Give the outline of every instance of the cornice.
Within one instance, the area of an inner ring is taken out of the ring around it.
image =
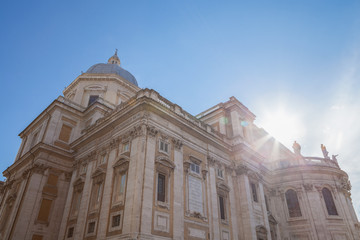
[[[56,99],[47,107],[21,132],[20,131],[19,135],[22,139],[24,135],[27,135],[28,131],[35,125],[43,118],[47,115],[51,113],[54,109],[58,107],[62,109],[70,108],[72,111],[73,109],[72,114],[76,114],[80,117],[82,113],[85,108],[82,107],[68,100],[61,96],[60,96]]]
[[[90,74],[84,73],[80,75],[63,91],[64,96],[68,94],[70,92],[78,85],[80,81],[98,81],[96,82],[103,81],[111,81],[116,82],[123,86],[128,88],[134,92],[136,92],[140,90],[140,88],[130,83],[127,83],[127,80],[122,79],[121,77],[116,74]]]
[[[73,159],[73,155],[71,152],[43,143],[38,143],[31,149],[5,170],[3,173],[4,176],[10,175],[19,170],[24,166],[28,164],[32,161],[37,158],[37,157],[40,153],[44,152],[51,155],[55,155],[55,156],[68,161],[72,161]]]

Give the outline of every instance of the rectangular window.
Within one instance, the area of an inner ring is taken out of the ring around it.
[[[269,211],[268,201],[267,196],[266,194],[265,196],[265,200],[266,210]]]
[[[95,102],[99,97],[99,95],[90,95],[88,105],[89,106]]]
[[[219,196],[219,200],[220,214],[221,220],[225,220],[226,219],[225,210],[225,205],[224,198],[221,196]]]
[[[71,227],[68,229],[67,238],[72,238],[73,236],[74,231],[74,227]]]
[[[123,143],[122,150],[122,152],[129,152],[129,146],[130,146],[129,142],[125,142],[127,143]]]
[[[74,195],[72,205],[71,214],[74,216],[78,214],[78,211],[80,207],[81,202],[82,192],[76,191],[74,191]]]
[[[88,234],[93,233],[94,233],[95,229],[95,222],[89,222],[88,227],[88,231],[87,232]]]
[[[43,236],[41,235],[34,234],[32,238],[32,240],[43,240]]]
[[[68,142],[70,139],[71,134],[72,130],[72,127],[71,127],[67,125],[63,124],[59,135],[59,140],[63,141],[64,142]]]
[[[56,186],[58,181],[58,176],[53,174],[49,174],[47,182],[47,184],[54,186]]]
[[[199,165],[194,163],[190,163],[190,170],[195,173],[199,174],[200,172],[200,166]]]
[[[105,163],[106,161],[106,154],[105,154],[101,156],[100,159],[99,164],[101,165]]]
[[[112,226],[111,224],[112,228],[120,226],[120,222],[121,216],[119,213],[118,215],[112,216]]]
[[[101,182],[100,184],[98,184],[97,194],[96,199],[96,204],[98,204],[100,202],[101,198],[102,184]]]
[[[166,182],[165,183],[166,178],[165,175],[159,173],[158,175],[158,179],[157,198],[158,201],[165,202],[165,192]]]
[[[120,191],[119,189],[120,194],[123,194],[125,190],[126,182],[126,173],[122,175],[121,178]]]
[[[159,147],[160,151],[167,153],[168,153],[169,149],[169,145],[168,147],[169,144],[161,140],[160,142],[160,146]]]
[[[52,201],[53,200],[46,199],[42,199],[42,200],[38,216],[38,220],[40,221],[47,222],[49,217]]]
[[[253,200],[254,202],[258,202],[257,192],[256,185],[254,183],[250,183],[252,194]]]
[[[223,170],[221,169],[217,169],[217,174],[219,178],[223,178]]]

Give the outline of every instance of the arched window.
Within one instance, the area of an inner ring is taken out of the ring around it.
[[[336,207],[330,190],[328,188],[324,187],[322,190],[322,194],[326,205],[327,210],[329,215],[338,215]]]
[[[290,189],[286,191],[285,195],[288,208],[290,218],[291,217],[300,217],[302,216],[300,206],[298,199],[297,194],[294,190]]]

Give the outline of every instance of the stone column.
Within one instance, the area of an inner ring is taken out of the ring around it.
[[[98,231],[97,238],[101,239],[105,239],[106,237],[107,228],[109,220],[108,217],[109,213],[109,209],[111,205],[111,204],[112,183],[114,171],[113,166],[115,162],[116,156],[116,149],[112,149],[109,154],[108,158],[106,176],[104,183],[103,195],[101,205],[98,222]]]
[[[235,189],[233,185],[232,178],[233,178],[232,174],[233,172],[232,170],[228,170],[228,182],[227,180],[230,189],[229,196],[229,209],[231,213],[231,221],[232,233],[233,239],[239,239],[237,228],[238,228],[237,216],[236,205]]]
[[[152,212],[153,204],[154,180],[155,164],[156,142],[156,132],[147,131],[146,152],[145,158],[144,175],[144,182],[142,202],[141,217],[141,231],[140,229],[141,234],[150,235],[152,227]]]
[[[214,167],[210,167],[209,170],[210,193],[212,216],[212,230],[213,234],[212,239],[221,239],[220,236],[219,216],[218,211],[218,198],[216,186],[216,175]]]
[[[140,229],[140,225],[142,194],[145,155],[146,136],[145,138],[144,133],[144,125],[139,126],[135,126],[133,131],[131,131],[131,138],[132,136],[131,146],[130,161],[129,165],[127,186],[126,201],[124,212],[124,219],[127,219],[123,223],[123,234],[130,234],[130,236],[135,237]]]
[[[174,161],[175,165],[174,174],[174,184],[173,188],[174,192],[174,206],[173,210],[174,212],[173,217],[174,215],[173,223],[174,235],[173,235],[175,240],[179,240],[184,239],[184,205],[185,207],[184,198],[184,194],[183,177],[184,177],[183,172],[183,160],[182,143],[179,141],[174,141]]]
[[[63,214],[60,227],[58,239],[63,239],[65,238],[67,222],[69,216],[71,205],[74,190],[73,186],[75,179],[76,181],[77,172],[78,171],[74,170],[69,184],[69,188],[67,190],[68,194],[67,195],[66,202],[65,202]]]
[[[256,239],[255,221],[254,217],[252,201],[252,196],[249,184],[249,180],[247,175],[245,174],[241,174],[238,178],[238,182],[240,197],[239,201],[240,203],[240,207],[241,217],[243,220],[243,227],[244,239]]]
[[[91,175],[93,166],[95,163],[95,161],[90,161],[87,166],[86,172],[85,181],[80,204],[78,216],[74,232],[74,239],[83,239],[84,237],[84,232],[86,228],[86,218],[87,216],[89,203],[90,199],[92,182]]]
[[[267,211],[266,207],[264,191],[263,184],[264,183],[260,182],[258,183],[259,187],[260,202],[262,210],[263,216],[264,225],[267,231],[267,239],[270,240],[271,240],[271,236],[269,223]]]
[[[26,192],[26,185],[27,181],[31,181],[31,180],[41,183],[41,177],[37,174],[35,174],[29,177],[31,178],[24,181],[24,179],[20,184],[18,195],[15,200],[12,207],[12,213],[8,216],[6,229],[4,231],[3,239],[7,239],[7,234],[10,240],[11,234],[11,225],[15,231],[13,231],[13,235],[12,239],[26,239],[25,234],[27,233],[24,229],[29,229],[28,225],[33,225],[33,223],[30,219],[31,215],[33,215],[35,211],[34,208],[36,197],[36,192],[32,192],[33,196],[28,196],[32,194]],[[27,216],[27,218],[19,218],[16,222],[16,215],[17,211],[26,212],[23,216]],[[28,205],[30,207],[28,208],[25,207],[26,203],[21,205],[21,199],[30,197]],[[9,194],[11,190],[8,190],[8,195]],[[35,179],[31,177],[35,175]],[[2,205],[7,207],[7,204]],[[35,187],[32,189],[36,191]],[[8,196],[6,196],[5,201]],[[39,184],[38,187],[40,190]],[[19,232],[19,230],[23,230]],[[19,236],[20,238],[16,237]]]

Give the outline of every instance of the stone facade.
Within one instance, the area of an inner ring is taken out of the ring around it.
[[[340,169],[337,161],[326,158],[308,157],[293,153],[254,124],[255,115],[234,97],[209,109],[195,117],[188,113],[179,106],[162,97],[155,90],[139,88],[134,80],[129,81],[128,72],[119,67],[120,61],[115,53],[101,71],[89,71],[80,75],[64,91],[64,97],[60,96],[47,107],[20,135],[22,143],[14,163],[3,172],[6,181],[0,184],[0,239],[57,239],[61,240],[80,239],[250,239],[266,240],[315,239],[360,239],[360,225],[352,205],[350,194],[351,186],[346,173]]]

